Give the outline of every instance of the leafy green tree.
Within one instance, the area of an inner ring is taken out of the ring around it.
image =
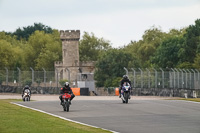
[[[125,73],[125,70],[122,68],[126,67],[127,68],[129,63],[131,60],[131,54],[127,53],[122,50],[118,49],[111,49],[101,55],[96,64],[95,79],[97,81],[96,84],[98,87],[108,87],[115,86],[116,84],[116,79],[118,79],[122,77]]]
[[[197,54],[194,60],[193,67],[197,69],[200,69],[200,53],[198,54]]]
[[[62,49],[61,42],[59,38],[59,34],[58,31],[54,31],[53,34],[47,34],[43,32],[45,31],[35,31],[29,38],[27,46],[26,46],[24,54],[25,54],[26,60],[27,68],[32,67],[37,70],[42,68],[43,67],[47,70],[53,70],[54,68],[54,62],[62,59]]]
[[[12,45],[8,42],[5,40],[0,40],[0,67],[12,67],[14,63],[14,58],[15,60],[14,56],[15,56],[12,49]]]
[[[107,50],[111,48],[111,46],[109,42],[109,41],[106,40],[102,38],[97,38],[92,32],[91,35],[89,33],[85,32],[84,31],[84,35],[83,35],[81,40],[80,41],[79,47],[80,61],[97,61],[97,60],[99,56],[102,52]]]
[[[0,56],[2,63],[1,61],[1,66],[4,66],[12,68],[20,67],[22,63],[23,64],[24,63],[24,59],[22,55],[23,51],[22,43],[24,43],[17,40],[15,39],[17,38],[10,36],[12,35],[8,35],[4,32],[0,32],[0,42],[2,43],[0,47],[1,47],[0,54],[2,54],[1,58]]]
[[[200,19],[198,19],[195,21],[195,25],[190,25],[186,30],[186,34],[184,35],[185,41],[182,46],[181,49],[180,53],[179,53],[182,58],[182,62],[188,62],[193,63],[197,53],[200,53]]]
[[[146,67],[150,67],[151,65],[150,58],[154,55],[156,50],[160,45],[164,39],[165,39],[167,34],[163,32],[162,32],[160,28],[157,28],[153,26],[149,29],[145,31],[144,35],[142,36],[142,40],[139,40],[137,43],[136,41],[132,42],[127,46],[123,49],[127,49],[125,50],[133,55],[132,56],[136,62],[134,66],[141,67],[141,68]]]
[[[189,69],[193,68],[193,64],[189,62],[184,62],[180,63],[178,66],[177,64],[177,68],[184,69]]]
[[[158,48],[156,47],[160,46],[161,43],[166,36],[166,33],[164,32],[162,32],[161,28],[158,28],[154,26],[153,25],[150,29],[146,30],[143,36],[142,36],[144,44],[148,44],[153,46],[151,47]]]
[[[169,67],[167,68],[172,68],[176,67],[177,63],[178,64],[180,57],[179,59],[178,52],[180,48],[180,45],[184,42],[183,38],[175,37],[171,37],[173,38],[170,38],[164,41],[163,42],[157,50],[154,57],[152,57],[152,62],[154,65],[155,66],[164,68]]]
[[[19,40],[23,38],[27,40],[28,40],[29,36],[33,34],[36,30],[43,31],[46,33],[52,33],[53,31],[51,27],[43,25],[42,23],[34,23],[34,24],[33,26],[29,26],[21,28],[19,28],[13,33],[11,34],[17,36],[18,41]]]

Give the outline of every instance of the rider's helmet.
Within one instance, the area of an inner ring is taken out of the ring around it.
[[[29,86],[27,85],[23,88],[25,89],[29,89]]]
[[[123,79],[128,79],[128,76],[127,75],[123,75]]]
[[[65,87],[69,87],[69,82],[65,82],[64,85]]]

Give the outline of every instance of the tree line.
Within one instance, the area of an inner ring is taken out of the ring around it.
[[[197,19],[194,24],[192,24],[187,27],[180,29],[170,29],[169,32],[164,32],[159,28],[154,26],[146,30],[143,35],[141,40],[137,41],[130,41],[130,43],[125,46],[117,48],[113,48],[109,40],[105,40],[104,38],[98,38],[92,33],[84,32],[79,43],[79,47],[80,61],[96,61],[95,74],[96,86],[101,87],[118,86],[119,81],[124,73],[125,75],[124,67],[129,68],[171,68],[200,69],[200,19]],[[48,26],[46,26],[40,23],[33,23],[35,25],[16,29],[16,31],[12,33],[3,31],[0,32],[0,68],[4,69],[4,67],[11,69],[17,69],[17,67],[23,70],[30,70],[31,67],[36,70],[42,70],[43,67],[47,70],[54,70],[54,61],[62,61],[62,44],[59,35],[59,31]]]

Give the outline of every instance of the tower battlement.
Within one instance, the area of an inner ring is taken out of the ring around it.
[[[64,30],[66,31],[62,30],[60,32],[60,39],[63,41],[74,41],[72,40],[77,41],[80,39],[80,30]]]

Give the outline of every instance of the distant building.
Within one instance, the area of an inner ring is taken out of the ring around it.
[[[56,70],[55,73],[57,74],[58,72],[58,81],[62,79],[66,79],[75,87],[88,87],[90,86],[90,90],[93,90],[94,86],[94,82],[93,75],[95,66],[95,62],[91,61],[87,62],[80,62],[79,59],[79,44],[80,34],[80,30],[67,30],[65,31],[61,30],[60,33],[60,38],[62,42],[62,58],[63,56],[62,62],[60,61],[56,61],[54,65]],[[89,84],[92,82],[92,85],[87,85],[89,83],[87,82],[91,82]]]

